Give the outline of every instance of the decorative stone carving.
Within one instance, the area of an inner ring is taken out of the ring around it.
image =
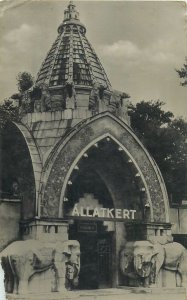
[[[170,270],[175,272],[176,278],[176,286],[183,286],[184,276],[186,276],[187,266],[187,250],[180,244],[175,242],[167,243],[163,245],[156,243],[154,244],[148,241],[138,241],[134,242],[128,242],[125,247],[120,254],[120,267],[122,274],[128,276],[128,277],[137,279],[137,281],[141,286],[142,278],[143,280],[143,285],[148,286],[158,283],[158,276],[161,269]],[[178,279],[178,274],[180,278]]]
[[[64,90],[64,97],[66,105],[66,109],[76,109],[77,105],[76,98],[76,93],[74,83],[73,81],[67,81],[66,83],[63,92]]]
[[[51,110],[54,111],[58,111],[64,109],[65,109],[65,104],[63,100],[62,94],[53,94],[55,95],[51,95],[51,107],[52,105]]]
[[[133,246],[134,266],[136,272],[141,278],[145,278],[145,285],[148,286],[151,284],[154,284],[157,279],[158,273],[159,272],[164,260],[164,251],[163,247],[159,244],[154,245],[148,241],[136,241]]]
[[[14,101],[14,106],[15,104],[18,108],[19,106],[19,112],[21,116],[27,113],[37,112],[41,112],[41,105],[44,112],[46,109],[46,105],[44,105],[44,98],[46,98],[47,91],[48,89],[46,85],[42,84],[43,85],[38,85],[36,84],[29,89],[21,93],[18,93],[11,96],[11,100],[12,98]],[[42,102],[42,106],[41,104]],[[44,108],[45,106],[45,110]]]
[[[66,266],[66,286],[68,290],[71,290],[78,285],[78,281],[77,283],[76,280],[74,277],[77,272],[77,268],[72,264],[71,263],[67,263]]]
[[[47,111],[51,110],[51,96],[48,86],[46,84],[42,84],[41,87],[41,93],[42,91],[41,100],[41,112]]]
[[[12,189],[11,190],[13,198],[14,197],[20,197],[21,195],[20,188],[19,184],[17,180],[14,180],[12,184]]]
[[[128,117],[128,109],[130,105],[130,101],[125,93],[122,93],[120,97],[120,99],[117,111],[117,115],[120,117],[125,118],[123,119],[128,119],[129,115]]]
[[[141,279],[136,272],[134,266],[133,246],[134,242],[128,242],[125,247],[122,250],[120,253],[120,269],[123,275],[127,277],[129,279],[129,283],[132,279],[133,281],[133,285],[141,286]]]
[[[153,214],[152,221],[167,222],[167,213],[166,209],[167,205],[167,196],[163,192],[159,178],[154,168],[154,163],[149,155],[138,141],[133,135],[129,128],[126,128],[118,123],[113,116],[96,116],[97,120],[93,120],[86,125],[84,121],[80,126],[75,129],[75,133],[68,142],[63,144],[62,148],[60,143],[53,153],[59,153],[53,158],[52,165],[48,164],[45,169],[46,183],[44,187],[42,210],[42,215],[46,217],[55,216],[57,217],[59,212],[59,205],[62,187],[67,173],[72,164],[76,158],[85,147],[95,139],[100,137],[107,132],[122,144],[132,156],[142,172],[147,184],[149,190]],[[55,190],[55,200],[51,203],[51,199],[53,198],[52,191]],[[55,211],[55,214],[51,213]]]
[[[104,96],[104,92],[106,88],[106,87],[102,85],[96,81],[94,81],[92,90],[91,91],[89,99],[89,109],[93,112],[91,113],[96,114],[100,112],[105,111],[107,110],[107,106],[105,102]]]
[[[114,89],[111,95],[110,102],[110,111],[116,115],[125,119],[128,119],[128,108],[130,104],[129,97],[126,93],[115,90]]]
[[[41,101],[40,100],[36,100],[34,103],[34,111],[37,112],[41,112]]]
[[[118,107],[120,100],[121,94],[122,93],[116,90],[113,90],[110,98],[110,110],[112,113],[116,113],[116,111]]]
[[[5,287],[7,292],[21,294],[28,293],[29,289],[29,283],[32,279],[35,273],[41,273],[51,268],[54,272],[54,282],[52,287],[51,285],[51,291],[57,291],[61,292],[70,287],[66,283],[67,278],[71,284],[71,289],[78,282],[78,278],[80,267],[80,247],[78,241],[71,240],[63,242],[51,243],[45,243],[35,240],[28,240],[26,241],[16,241],[11,244],[0,253],[2,266],[5,273]],[[68,265],[71,265],[71,277],[69,274]]]

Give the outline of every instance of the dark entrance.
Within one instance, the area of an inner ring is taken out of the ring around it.
[[[112,287],[112,247],[113,233],[109,232],[106,232],[106,228],[103,224],[103,222],[75,221],[74,220],[74,224],[69,226],[69,238],[78,240],[80,242],[81,258],[81,266],[79,280],[79,289],[87,289],[108,288]]]
[[[87,150],[77,163],[68,179],[65,194],[63,206],[64,210],[64,216],[75,223],[69,226],[69,239],[74,239],[80,241],[81,259],[81,266],[79,280],[79,289],[86,289],[108,288],[116,286],[117,271],[118,267],[116,263],[116,252],[115,239],[118,239],[115,233],[116,224],[111,217],[104,220],[104,217],[90,217],[95,209],[106,208],[111,209],[116,208],[123,209],[133,209],[137,211],[136,219],[142,219],[142,194],[140,191],[140,181],[135,176],[137,171],[129,161],[129,159],[117,144],[109,138],[98,142]],[[75,207],[83,213],[75,213]],[[119,228],[124,229],[123,226],[118,224]]]

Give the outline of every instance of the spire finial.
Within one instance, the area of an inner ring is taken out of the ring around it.
[[[72,0],[70,1],[69,2],[67,9],[65,9],[64,14],[64,21],[68,21],[73,19],[75,20],[79,20],[79,13],[76,9],[76,7]]]
[[[64,11],[64,19],[63,21],[58,28],[58,33],[62,33],[64,29],[65,27],[66,29],[66,25],[74,25],[79,26],[84,34],[86,33],[86,29],[84,25],[80,22],[79,15],[79,13],[77,9],[76,8],[76,4],[75,6],[74,1],[71,0],[67,6],[67,7]]]

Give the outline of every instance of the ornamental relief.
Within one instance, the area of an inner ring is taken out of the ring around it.
[[[148,187],[151,198],[153,209],[153,215],[154,221],[158,221],[162,222],[166,221],[166,217],[164,201],[164,196],[156,173],[150,160],[142,147],[138,143],[128,130],[124,128],[113,119],[105,117],[105,120],[101,118],[96,121],[86,125],[78,131],[67,143],[60,151],[53,164],[44,191],[41,212],[43,217],[58,217],[60,200],[62,187],[68,171],[76,158],[85,147],[94,140],[107,133],[115,138],[124,146],[134,159],[139,167],[144,177]]]
[[[136,161],[142,172],[147,183],[149,190],[151,196],[154,214],[154,221],[163,221],[165,218],[165,209],[163,195],[159,181],[156,175],[155,171],[146,154],[138,143],[126,132],[121,137],[121,141],[123,145],[127,148]]]

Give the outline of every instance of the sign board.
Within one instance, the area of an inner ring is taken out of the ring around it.
[[[71,216],[78,217],[98,218],[102,218],[113,219],[130,219],[134,220],[135,218],[136,210],[132,210],[116,208],[104,208],[98,207],[92,208],[88,207],[84,207],[76,205],[75,205],[72,211]]]
[[[78,232],[97,232],[97,224],[92,222],[93,223],[85,222],[83,223],[78,223]]]

